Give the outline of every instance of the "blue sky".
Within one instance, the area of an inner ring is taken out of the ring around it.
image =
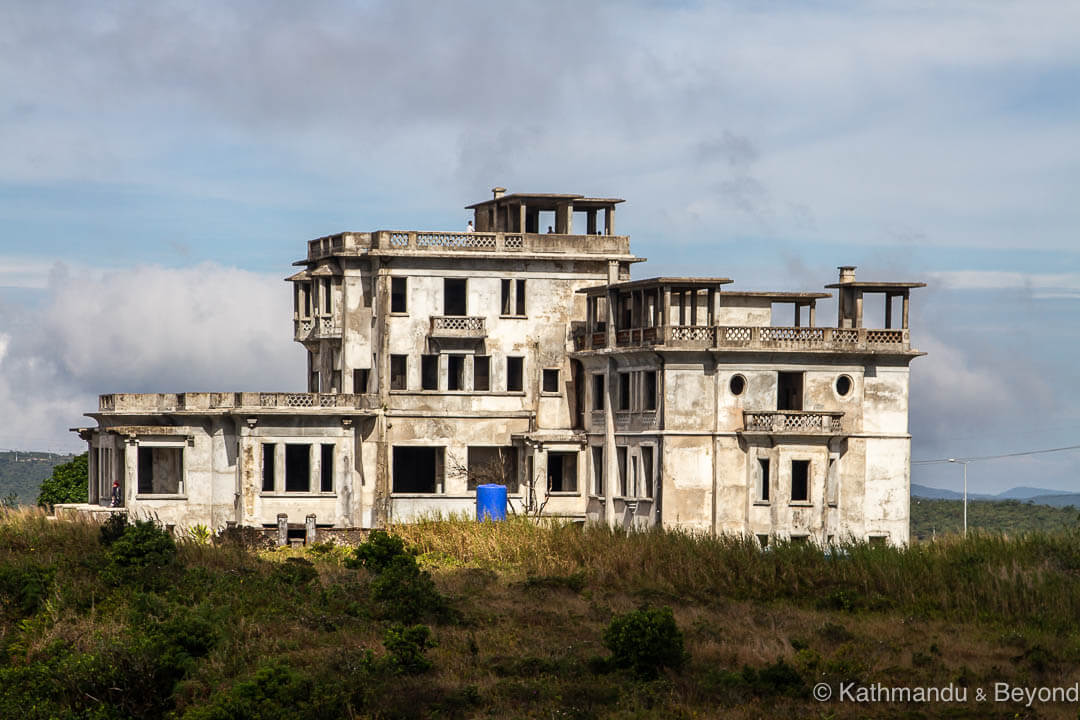
[[[523,192],[570,192],[623,197],[616,226],[650,262],[636,273],[729,275],[746,289],[816,289],[834,280],[837,264],[858,264],[860,278],[927,281],[913,299],[912,342],[930,354],[913,364],[911,425],[915,458],[979,455],[1080,443],[1080,415],[1070,394],[1080,383],[1075,357],[1080,348],[1080,204],[1073,199],[1080,181],[1079,5],[1033,2],[688,3],[135,2],[7,4],[0,12],[0,448],[78,449],[67,428],[83,423],[99,392],[298,387],[303,383],[303,351],[290,340],[287,276],[306,239],[346,229],[464,227],[466,206],[499,185]],[[972,488],[990,493],[1020,484],[1079,490],[1076,452],[970,466]],[[914,467],[913,481],[956,488],[957,467]]]

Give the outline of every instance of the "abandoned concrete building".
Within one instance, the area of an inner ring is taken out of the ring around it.
[[[476,484],[495,481],[508,486],[512,511],[631,527],[661,526],[821,542],[850,538],[902,544],[908,541],[910,446],[908,427],[909,363],[920,354],[908,340],[909,292],[923,283],[857,281],[854,267],[840,267],[835,327],[817,326],[816,304],[831,293],[733,292],[727,278],[661,277],[632,281],[630,238],[615,232],[616,199],[566,194],[509,194],[497,187],[491,199],[468,206],[474,215],[467,232],[386,231],[346,232],[309,241],[292,283],[294,338],[308,353],[307,392],[203,392],[102,395],[93,427],[76,429],[90,447],[90,505],[109,506],[114,481],[126,512],[177,525],[272,527],[285,515],[290,524],[367,528],[439,513],[473,513]],[[864,295],[884,298],[883,328],[864,327]],[[777,326],[775,307],[792,308],[793,325]]]

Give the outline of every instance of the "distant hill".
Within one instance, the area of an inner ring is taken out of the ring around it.
[[[1014,501],[1059,507],[1064,507],[1070,505],[1080,507],[1080,493],[1073,493],[1048,489],[1021,486],[1012,488],[996,495],[969,492],[968,497],[969,501]],[[912,498],[959,500],[964,497],[961,492],[926,486],[912,483],[910,493]]]
[[[1070,497],[1077,498],[1075,506],[1071,508],[1010,499],[995,501],[981,501],[968,503],[968,529],[1013,534],[1028,532],[1052,532],[1080,528],[1080,496],[1067,495],[1062,496],[1045,496],[1049,498]],[[926,540],[948,534],[961,533],[963,525],[963,503],[954,499],[932,499],[913,497],[911,504],[910,529],[912,540]]]
[[[50,476],[54,466],[71,461],[74,456],[44,452],[22,451],[0,451],[0,499],[7,497],[10,493],[14,492],[17,502],[24,505],[35,505],[41,482]]]

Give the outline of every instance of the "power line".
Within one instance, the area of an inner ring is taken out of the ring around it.
[[[991,460],[1034,455],[1053,453],[1080,449],[1080,445],[1073,445],[1064,447],[1036,450],[1024,451],[988,456],[978,456],[911,461],[912,465],[947,463],[952,462],[969,462]]]

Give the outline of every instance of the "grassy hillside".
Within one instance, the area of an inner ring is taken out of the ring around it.
[[[1073,506],[1057,507],[1014,500],[998,501],[980,501],[968,502],[968,530],[983,530],[1013,534],[1034,531],[1049,532],[1074,529],[1080,527],[1080,510]],[[911,502],[911,536],[913,540],[923,540],[949,533],[961,533],[963,525],[963,503],[959,500],[933,500],[912,497]]]
[[[234,543],[170,542],[146,527],[103,536],[98,527],[21,512],[0,516],[0,718],[206,718],[465,717],[597,718],[786,717],[1076,717],[1075,708],[1045,703],[971,701],[957,705],[819,703],[810,694],[815,683],[857,682],[904,686],[1071,685],[1080,673],[1080,533],[1009,538],[978,536],[895,549],[854,545],[826,555],[814,547],[780,545],[764,553],[754,542],[659,532],[629,535],[600,528],[538,528],[522,520],[507,523],[439,522],[394,529],[419,552],[419,563],[368,544],[360,555],[333,546],[257,552]],[[652,677],[615,667],[604,636],[613,618],[645,604],[672,606],[689,657],[680,671],[667,669]]]
[[[50,476],[54,466],[70,461],[73,456],[41,452],[8,451],[0,453],[0,498],[6,497],[13,492],[19,505],[35,505],[40,483]]]

